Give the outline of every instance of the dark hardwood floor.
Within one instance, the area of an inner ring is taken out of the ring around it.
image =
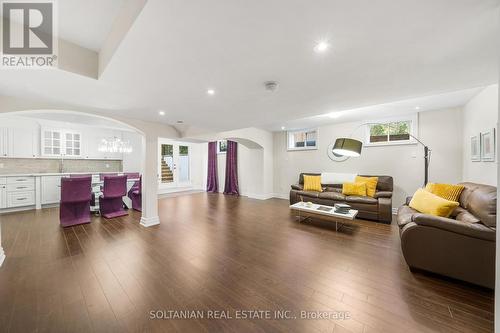
[[[6,332],[268,332],[491,332],[493,328],[493,293],[487,290],[425,274],[409,272],[401,253],[397,226],[358,220],[336,232],[332,224],[318,221],[299,223],[288,209],[288,201],[276,199],[264,201],[201,193],[160,200],[161,225],[145,229],[139,225],[140,214],[132,212],[126,217],[108,220],[97,217],[90,224],[64,229],[58,225],[58,208],[1,215],[2,242],[7,258],[0,270],[0,331]],[[202,319],[150,320],[150,310],[201,310],[206,315],[209,310],[223,310],[234,316],[238,310],[290,310],[299,319],[277,320],[214,320]],[[349,311],[350,319],[301,319],[300,311],[330,311]]]

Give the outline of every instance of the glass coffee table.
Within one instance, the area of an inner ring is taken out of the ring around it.
[[[359,211],[350,208],[349,213],[339,213],[334,211],[334,207],[325,205],[320,205],[312,203],[309,204],[305,202],[299,202],[292,205],[290,205],[290,209],[298,214],[297,216],[300,223],[301,222],[311,218],[315,218],[330,221],[335,222],[335,230],[338,231],[339,225],[342,226],[344,222],[350,221],[354,220]]]

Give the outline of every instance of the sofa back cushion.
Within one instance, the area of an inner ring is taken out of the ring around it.
[[[393,177],[389,176],[381,175],[361,175],[359,176],[366,177],[378,177],[377,187],[377,191],[387,191],[392,192],[393,190]]]
[[[461,208],[462,207],[478,218],[481,222],[487,226],[492,227],[496,227],[496,216],[497,194],[497,189],[493,186],[467,182],[459,183],[465,187],[461,194],[459,200]]]
[[[299,178],[299,184],[303,185],[304,183],[304,175],[321,176],[321,174],[319,173],[300,173]]]
[[[378,177],[377,190],[378,191],[387,191],[392,192],[393,190],[393,179],[391,176],[379,175],[361,175],[359,176],[368,177]],[[327,184],[326,187],[327,187],[326,191],[330,191],[334,189],[342,189],[342,184]],[[321,175],[321,173],[300,173],[299,178],[299,184],[303,185],[304,184],[304,180],[303,176],[306,175]]]

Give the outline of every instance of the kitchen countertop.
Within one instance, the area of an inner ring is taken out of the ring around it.
[[[26,177],[33,176],[31,177],[52,176],[59,176],[75,174],[87,174],[98,175],[102,173],[103,174],[114,174],[118,173],[119,174],[123,172],[65,172],[63,173],[29,173],[9,174],[0,174],[0,177]]]

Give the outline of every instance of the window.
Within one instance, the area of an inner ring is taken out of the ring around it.
[[[225,154],[227,151],[227,140],[220,140],[218,141],[217,142],[217,153],[220,154]]]
[[[81,156],[81,137],[80,133],[78,133],[56,129],[42,129],[42,152],[43,156]]]
[[[307,129],[309,130],[288,131],[287,134],[287,150],[304,150],[317,149],[317,137],[318,129]]]
[[[410,136],[416,134],[416,119],[398,119],[398,120],[375,122],[367,125],[366,145],[380,145],[401,144],[414,143],[414,139]]]

